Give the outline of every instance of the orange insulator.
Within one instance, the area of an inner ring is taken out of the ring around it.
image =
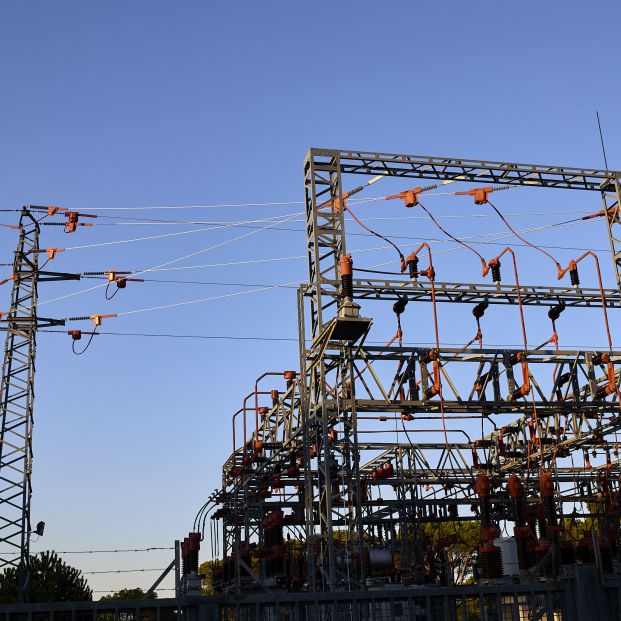
[[[338,437],[337,431],[335,429],[331,429],[329,432],[328,437],[328,443],[331,444],[337,441]]]
[[[553,478],[551,473],[546,471],[541,474],[540,481],[540,490],[543,497],[554,497],[554,483]]]
[[[469,195],[473,197],[476,205],[482,205],[488,202],[488,195],[495,190],[491,186],[489,187],[484,187],[471,189],[466,191],[454,192],[455,195]]]
[[[285,371],[283,374],[285,380],[290,381],[294,380],[297,376],[297,372],[295,371]]]
[[[252,463],[252,459],[250,456],[246,455],[245,455],[242,460],[242,464],[245,466],[247,466],[251,464]]]
[[[269,409],[270,408],[264,407],[260,407],[259,410],[259,414],[263,416],[264,416],[268,413]]]
[[[340,266],[340,272],[341,276],[348,276],[352,275],[352,268],[353,262],[352,258],[350,254],[346,254],[341,258],[339,262]]]
[[[488,476],[484,474],[481,474],[477,476],[475,485],[477,494],[482,498],[490,497],[491,493],[491,487],[490,482]]]
[[[402,420],[406,421],[410,421],[413,420],[413,415],[407,412],[403,412],[401,416]]]
[[[310,453],[310,458],[312,459],[316,457],[317,457],[317,446],[316,444],[312,444],[311,446]]]
[[[263,450],[264,446],[264,442],[258,439],[254,441],[253,446],[253,447],[255,454],[260,454]]]
[[[384,478],[388,478],[393,476],[394,474],[394,469],[391,463],[387,462],[383,467],[383,474]]]
[[[378,470],[374,469],[371,474],[371,478],[375,481],[380,479],[381,477],[381,476]]]
[[[508,488],[509,496],[512,498],[518,498],[522,496],[523,490],[521,481],[519,477],[515,474],[511,474],[509,478],[507,488]]]

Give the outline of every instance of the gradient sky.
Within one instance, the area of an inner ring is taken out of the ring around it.
[[[55,204],[109,216],[69,237],[56,228],[44,228],[43,244],[70,247],[204,228],[189,221],[229,222],[289,216],[293,221],[175,264],[181,266],[300,256],[305,252],[303,225],[292,215],[301,210],[303,157],[310,146],[525,162],[604,167],[594,111],[602,116],[610,168],[621,168],[621,127],[619,120],[617,2],[396,2],[187,1],[23,2],[0,3],[1,208],[32,204]],[[39,335],[32,516],[47,523],[46,535],[32,547],[65,551],[168,546],[188,532],[197,508],[220,480],[221,464],[230,451],[230,417],[262,371],[297,368],[297,343],[100,336],[84,356],[74,357],[66,334]],[[101,289],[46,304],[44,314],[60,317],[140,309],[306,280],[304,259],[163,272],[155,277],[216,284],[143,283],[106,302]],[[110,331],[296,338],[297,325],[294,289],[280,288],[156,312],[127,315],[105,323]],[[250,232],[234,227],[124,244],[68,250],[52,264],[57,270],[145,269]],[[507,192],[501,202],[521,228],[541,226],[600,209],[598,196],[545,190],[540,193]],[[63,555],[85,571],[166,567],[171,552]],[[439,196],[430,202],[439,215],[461,217],[445,222],[462,235],[502,232],[501,224],[489,218],[463,219],[473,209],[466,199]],[[546,244],[608,248],[603,223],[532,233],[532,239]],[[444,281],[481,280],[475,265],[459,250],[437,260]],[[156,573],[88,575],[95,591],[148,585]],[[600,324],[575,318],[561,338],[567,343],[604,342]],[[530,283],[555,284],[543,258],[524,249],[519,256]],[[425,220],[375,223],[384,233],[441,237]],[[110,208],[268,203],[281,205],[150,211],[103,211]],[[364,218],[403,215],[396,203],[377,202],[358,208]],[[42,284],[42,302],[98,283]],[[490,321],[491,341],[515,343],[519,335],[501,319]],[[0,262],[9,260],[17,238],[13,231],[0,229]],[[355,260],[367,266],[395,259],[390,250],[379,250]],[[443,335],[447,342],[466,342],[472,335],[469,323],[459,336],[455,320]],[[160,225],[119,220],[119,216],[183,220],[182,224]],[[368,192],[371,197],[406,188],[386,180]],[[379,240],[357,237],[352,247],[377,249]],[[533,318],[537,341],[547,338],[548,324]],[[0,311],[7,306],[9,287],[0,288]],[[429,334],[414,328],[411,337],[429,341]],[[564,261],[576,252],[559,249]],[[613,271],[604,263],[608,286]]]

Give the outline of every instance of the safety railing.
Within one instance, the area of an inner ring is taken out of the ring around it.
[[[0,605],[0,621],[583,621],[587,618],[599,621],[621,618],[621,589],[616,579],[604,585],[598,579],[589,583],[593,588],[586,589],[571,581],[544,583],[540,582],[513,584],[508,583],[451,587],[389,587],[353,592],[246,592],[237,596],[233,595],[179,599],[150,599],[119,601],[75,602],[42,604]]]

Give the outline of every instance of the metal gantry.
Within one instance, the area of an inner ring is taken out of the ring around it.
[[[423,566],[427,582],[450,583],[454,577],[445,568],[441,550],[435,548],[437,567],[428,559],[432,546],[422,528],[431,523],[476,523],[482,526],[478,565],[484,579],[496,571],[494,535],[500,523],[514,522],[521,570],[558,578],[558,571],[541,563],[578,556],[584,561],[616,554],[619,525],[619,369],[621,354],[611,347],[604,352],[527,345],[502,349],[471,345],[461,348],[406,346],[396,339],[380,348],[367,339],[377,305],[420,301],[435,307],[439,304],[537,306],[552,315],[560,305],[605,314],[621,305],[618,217],[620,173],[615,171],[311,148],[304,163],[309,280],[298,292],[300,372],[286,394],[258,409],[258,427],[238,444],[225,463],[215,519],[222,519],[223,563],[215,582],[223,591],[254,588],[317,591],[360,590],[417,583]],[[537,285],[435,281],[434,270],[391,278],[361,277],[347,262],[343,178],[346,174],[435,180],[443,184],[459,181],[588,191],[603,195],[604,209],[599,215],[607,222],[618,289]],[[566,543],[562,523],[589,515],[599,517],[598,544]],[[464,422],[479,421],[479,435]]]

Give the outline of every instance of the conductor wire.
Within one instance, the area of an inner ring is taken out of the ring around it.
[[[97,333],[97,329],[96,327],[92,333],[91,333],[89,338],[86,344],[82,350],[81,351],[77,351],[76,349],[76,345],[77,341],[75,340],[72,341],[72,350],[74,354],[79,356],[83,354],[87,351],[91,344],[94,337]]]
[[[426,209],[424,205],[418,200],[418,205],[424,210],[435,225],[448,237],[459,244],[465,247],[475,254],[479,259],[481,263],[484,273],[486,268],[486,262],[483,256],[476,251],[476,250],[466,243],[461,240],[450,233],[443,227],[439,224],[430,211]]]
[[[487,202],[492,208],[504,223],[511,232],[519,239],[525,243],[532,248],[538,251],[548,257],[555,265],[557,269],[557,274],[560,274],[562,270],[561,266],[554,256],[549,253],[540,247],[533,244],[523,237],[512,227],[508,221],[503,215],[496,207],[488,198]]]
[[[398,246],[388,238],[367,226],[360,220],[356,216],[352,211],[350,207],[344,205],[343,210],[349,212],[353,220],[361,227],[368,232],[381,239],[385,241],[393,247],[399,255],[400,261],[404,261],[405,260],[404,256]]]

